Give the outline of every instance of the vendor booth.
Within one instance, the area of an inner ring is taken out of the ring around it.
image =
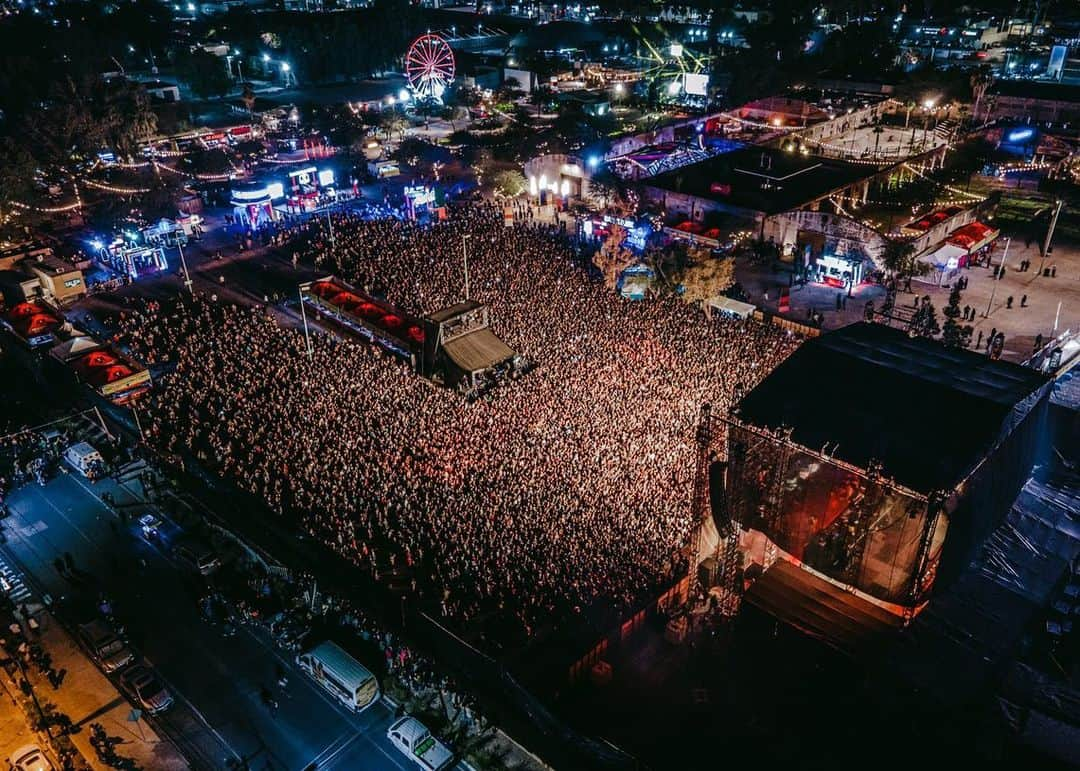
[[[261,227],[275,220],[276,216],[273,206],[273,186],[265,183],[239,183],[232,186],[230,205],[237,223],[253,229]]]
[[[335,195],[335,177],[332,169],[326,169],[318,170],[314,165],[289,172],[286,185],[287,207],[290,212],[301,213],[317,209],[327,198],[332,199]]]
[[[970,266],[988,263],[990,252],[994,243],[1000,234],[1000,230],[976,221],[960,227],[949,235],[947,239],[936,248],[920,256],[918,260],[930,266],[930,270],[925,276],[916,278],[927,283],[932,283],[939,286],[954,279],[961,270]]]
[[[823,254],[816,257],[810,257],[806,267],[807,279],[812,282],[821,283],[839,289],[854,289],[863,281],[864,259],[862,255],[856,254]]]
[[[989,263],[989,254],[993,244],[1000,235],[1000,230],[976,221],[963,226],[952,233],[945,242],[960,247],[966,251],[967,259],[961,267],[968,265],[978,265],[984,262]]]

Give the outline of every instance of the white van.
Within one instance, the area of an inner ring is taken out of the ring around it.
[[[344,704],[357,712],[362,711],[379,699],[380,693],[379,686],[373,674],[335,643],[326,640],[308,652],[297,655],[296,662],[301,668],[327,691]]]
[[[105,463],[99,452],[86,442],[80,442],[67,448],[64,454],[65,462],[85,477],[91,479],[97,479],[105,474]]]

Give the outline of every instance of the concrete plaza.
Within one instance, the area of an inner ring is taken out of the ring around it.
[[[968,288],[962,292],[960,306],[970,306],[976,311],[975,321],[965,322],[974,327],[972,342],[974,347],[981,331],[984,344],[992,329],[1005,334],[1003,359],[1016,362],[1025,361],[1032,355],[1036,336],[1041,334],[1044,341],[1068,331],[1075,333],[1080,329],[1080,245],[1057,242],[1045,261],[1045,268],[1054,270],[1054,277],[1044,277],[1038,270],[1041,263],[1038,244],[1015,239],[1010,243],[1007,258],[1005,254],[1006,238],[1001,238],[994,249],[990,267],[964,269],[957,275],[968,279]],[[835,300],[845,292],[820,284],[791,287],[790,310],[782,315],[806,324],[812,311],[823,314],[823,329],[834,329],[862,320],[866,303],[870,301],[879,309],[886,292],[882,286],[865,284],[854,290],[852,298],[842,298],[842,308],[837,310]],[[750,297],[750,302],[770,312],[778,312],[780,290],[789,284],[790,272],[773,272],[767,266],[738,265],[736,275]],[[896,306],[912,305],[917,299],[928,294],[938,312],[939,323],[945,322],[941,311],[947,303],[955,277],[939,285],[929,277],[911,281],[910,293],[902,290],[897,295]],[[999,267],[1004,257],[1007,271],[1000,281],[993,281],[994,268]],[[1024,259],[1032,262],[1029,270],[1021,273],[1019,266]],[[1008,307],[1010,296],[1014,302]]]

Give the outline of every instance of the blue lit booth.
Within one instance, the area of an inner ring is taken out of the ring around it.
[[[276,220],[276,215],[273,205],[274,193],[277,192],[280,198],[282,188],[280,184],[257,182],[249,183],[236,183],[232,186],[230,205],[237,223],[252,228],[258,228]]]

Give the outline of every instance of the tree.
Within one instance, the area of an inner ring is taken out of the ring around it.
[[[881,256],[882,265],[891,275],[900,277],[914,274],[914,248],[910,243],[893,241],[888,241]]]
[[[680,281],[683,287],[682,297],[685,301],[693,303],[705,301],[719,295],[735,283],[734,257],[715,258],[705,249],[691,249],[688,255],[692,262],[683,269],[680,276]],[[711,308],[706,304],[705,311],[707,316],[711,318]]]
[[[605,166],[596,171],[589,177],[587,185],[588,197],[599,207],[603,208],[615,202],[619,197],[622,187],[622,181],[609,167]]]
[[[601,272],[605,285],[611,289],[615,289],[622,272],[636,261],[634,253],[623,245],[627,234],[626,229],[618,225],[613,225],[611,231],[599,250],[594,254],[592,262]]]
[[[253,114],[253,110],[257,100],[256,96],[252,88],[250,83],[244,83],[241,98],[242,101],[249,113],[249,120]]]
[[[946,346],[958,348],[967,348],[970,344],[971,326],[962,326],[957,322],[963,312],[960,307],[961,295],[959,288],[954,287],[950,294],[948,303],[942,312],[946,319],[942,329],[942,341]]]
[[[497,92],[496,97],[500,102],[512,100],[523,93],[522,82],[517,78],[512,76],[505,78]]]
[[[909,324],[909,332],[912,336],[926,338],[934,337],[941,331],[937,319],[936,310],[931,302],[931,298],[927,294],[922,299]]]
[[[409,125],[405,117],[397,110],[392,110],[383,112],[380,118],[379,126],[389,140],[393,134],[398,133],[403,137]]]
[[[449,104],[443,108],[440,117],[450,124],[452,131],[457,131],[457,122],[468,119],[468,109],[461,105]]]
[[[524,175],[519,171],[515,169],[504,169],[494,173],[491,178],[491,183],[493,191],[499,196],[511,198],[521,195],[527,188],[527,181]]]
[[[234,171],[231,161],[225,151],[220,149],[208,149],[190,153],[185,157],[184,161],[192,173],[207,175],[218,175],[227,174]]]
[[[232,84],[222,58],[210,53],[201,47],[197,47],[181,59],[179,66],[180,73],[196,96],[203,99],[220,97],[229,92]]]
[[[108,143],[117,152],[126,156],[136,155],[141,145],[157,131],[157,117],[152,108],[148,96],[141,85],[127,81],[109,86],[105,94],[105,105]]]
[[[0,240],[19,240],[25,233],[21,230],[25,226],[32,226],[40,216],[36,209],[26,209],[19,205],[32,205],[37,192],[34,183],[36,165],[32,156],[19,144],[10,138],[2,138],[0,142],[0,210]]]
[[[970,83],[973,99],[972,120],[977,124],[981,101],[987,91],[994,81],[993,74],[988,65],[984,65],[970,75]]]
[[[71,164],[81,158],[89,157],[108,146],[121,155],[133,155],[141,143],[156,130],[157,121],[144,90],[137,84],[124,81],[108,83],[102,78],[90,76],[82,79],[64,78],[54,83],[47,98],[39,108],[24,115],[20,128],[27,149],[44,168],[71,171]]]

